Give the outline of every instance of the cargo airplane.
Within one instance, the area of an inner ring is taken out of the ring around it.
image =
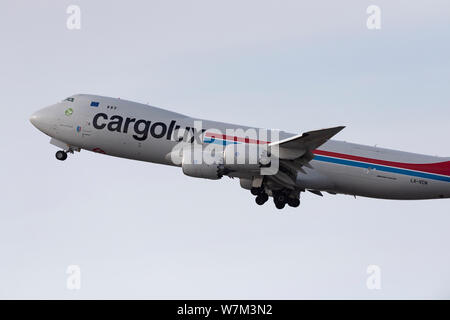
[[[193,177],[218,180],[225,176],[240,179],[241,188],[250,190],[258,205],[263,205],[271,196],[278,210],[288,206],[299,207],[301,192],[309,191],[321,197],[324,193],[349,195],[385,199],[412,200],[450,198],[450,158],[430,156],[344,142],[330,139],[343,130],[343,126],[295,134],[279,131],[258,129],[220,122],[203,120],[144,104],[113,98],[94,95],[78,94],[34,113],[29,120],[33,125],[51,138],[50,143],[58,147],[56,159],[63,161],[71,154],[82,149],[112,156],[180,167],[184,174]]]

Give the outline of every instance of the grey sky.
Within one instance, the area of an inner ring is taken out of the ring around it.
[[[338,139],[428,154],[449,156],[450,82],[450,3],[446,1],[131,1],[4,1],[0,4],[0,85],[2,89],[2,135],[0,225],[0,298],[450,298],[450,215],[448,201],[400,202],[326,195],[324,199],[305,193],[300,208],[277,211],[272,204],[257,208],[249,192],[240,188],[237,180],[206,181],[185,177],[179,169],[114,158],[82,151],[62,164],[54,159],[55,147],[27,121],[32,112],[76,93],[100,94],[144,102],[202,118],[300,132],[336,125],[347,125]],[[366,27],[366,7],[372,3],[382,7],[382,30],[369,32]],[[82,267],[82,290],[67,291],[65,268],[73,263]],[[66,7],[72,3],[81,6],[81,31],[70,31],[66,29]],[[366,268],[373,263],[382,269],[382,291],[366,289]]]

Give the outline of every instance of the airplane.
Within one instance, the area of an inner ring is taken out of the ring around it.
[[[323,197],[324,193],[397,200],[417,200],[450,198],[450,158],[423,155],[345,142],[331,139],[342,130],[342,126],[294,134],[282,131],[262,129],[194,118],[157,107],[116,98],[85,94],[76,94],[60,102],[36,111],[29,120],[36,128],[50,137],[50,143],[59,148],[55,157],[61,161],[66,160],[69,154],[83,150],[91,151],[112,156],[180,167],[185,175],[198,178],[218,180],[226,176],[239,179],[242,188],[250,190],[258,205],[263,205],[272,197],[276,208],[283,209],[286,205],[297,208],[300,204],[300,194],[307,191]]]

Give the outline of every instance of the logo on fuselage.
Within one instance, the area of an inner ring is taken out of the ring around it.
[[[182,127],[176,123],[176,120],[171,120],[169,124],[160,121],[154,122],[143,119],[129,118],[131,117],[124,118],[118,115],[114,115],[110,117],[104,113],[97,113],[93,119],[93,128],[100,130],[106,129],[112,132],[118,132],[127,134],[131,127],[133,133],[132,137],[138,141],[143,141],[147,139],[149,135],[156,139],[166,138],[167,140],[192,142],[202,143],[202,133],[206,131],[205,129],[198,129],[194,127]]]

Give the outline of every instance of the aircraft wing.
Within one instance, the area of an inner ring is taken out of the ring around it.
[[[294,160],[305,156],[308,158],[312,155],[312,151],[319,147],[345,128],[344,126],[330,128],[307,132],[299,135],[275,142],[269,144],[269,147],[272,153],[276,155],[281,159],[288,160]]]
[[[313,168],[309,163],[314,157],[313,151],[319,147],[345,128],[344,126],[340,126],[331,128],[311,131],[269,144],[269,149],[271,154],[279,158],[279,165],[278,172],[274,175],[267,176],[267,179],[284,188],[295,190],[296,186],[297,176],[299,172],[306,174],[308,173],[301,167]]]

